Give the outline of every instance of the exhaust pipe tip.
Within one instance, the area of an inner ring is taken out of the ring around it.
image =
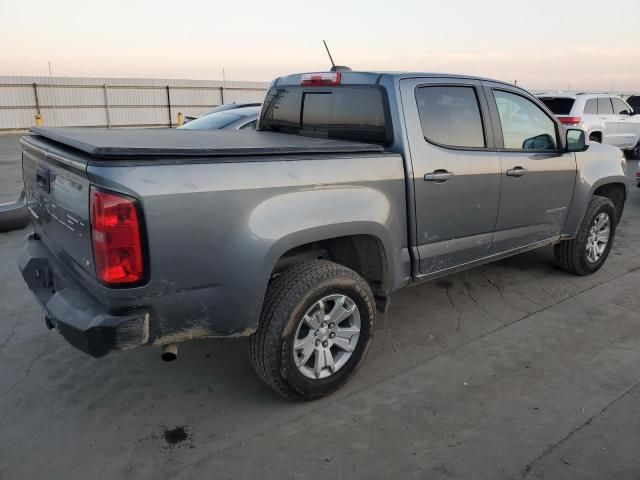
[[[178,343],[173,343],[162,346],[161,359],[166,362],[170,362],[177,359]]]

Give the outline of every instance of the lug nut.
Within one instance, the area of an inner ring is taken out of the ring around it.
[[[335,326],[335,324],[334,323],[330,323],[329,325],[330,326],[328,327],[333,329]]]
[[[322,328],[326,328],[327,327],[327,323],[326,322],[322,322],[321,326]]]
[[[319,331],[315,330],[317,331],[314,331],[314,336],[318,336],[319,335]]]
[[[327,348],[326,347],[328,346],[328,342],[326,340],[322,342],[323,347]]]
[[[316,340],[315,345],[317,348],[320,344],[320,341],[318,340]]]
[[[331,332],[329,336],[331,338],[335,338],[336,335],[335,332]]]

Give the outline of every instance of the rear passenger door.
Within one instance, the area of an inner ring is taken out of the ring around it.
[[[421,276],[426,276],[465,264],[489,255],[497,215],[500,192],[500,163],[497,153],[493,148],[493,133],[481,81],[428,78],[409,78],[400,81],[401,96],[412,165],[415,200],[416,234]]]
[[[602,139],[602,143],[618,146],[620,145],[620,140],[618,136],[618,120],[614,112],[610,97],[600,97],[597,99],[598,111],[598,116],[604,129]]]
[[[560,236],[565,223],[573,193],[576,174],[575,154],[565,153],[561,136],[565,136],[565,130],[535,99],[519,89],[511,89],[508,85],[486,82],[486,93],[492,113],[496,144],[501,164],[501,193],[496,230],[493,239],[492,253],[497,254],[533,245]]]

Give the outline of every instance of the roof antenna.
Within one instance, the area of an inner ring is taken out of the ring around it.
[[[329,49],[325,40],[323,40],[323,45],[324,43],[325,48],[330,59],[332,65],[332,69],[330,70],[334,71],[335,67],[336,67],[332,57]]]
[[[325,40],[323,40],[324,45],[328,55],[332,64],[331,72],[340,71],[351,71],[351,68],[350,68],[346,66],[335,65],[331,54],[327,44]]]

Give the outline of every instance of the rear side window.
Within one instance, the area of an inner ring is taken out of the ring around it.
[[[597,99],[598,107],[598,114],[613,114],[613,109],[610,98],[606,97],[604,98],[599,98]]]
[[[373,86],[307,87],[288,86],[272,88],[267,94],[260,121],[260,130],[278,131],[309,136],[387,144],[391,142],[391,126],[387,121],[387,101],[380,88]]]
[[[494,95],[498,110],[503,136],[504,148],[522,150],[536,150],[540,151],[557,149],[556,130],[555,123],[531,100],[516,94],[495,90]]]
[[[574,104],[575,100],[571,98],[551,97],[543,97],[539,99],[548,107],[550,111],[556,115],[569,115]]]
[[[427,86],[418,88],[416,92],[416,97],[423,135],[429,141],[446,146],[476,148],[486,147],[480,110],[474,87],[452,86]]]
[[[597,100],[595,99],[590,99],[586,101],[584,109],[584,114],[597,114],[598,110],[597,109]]]

